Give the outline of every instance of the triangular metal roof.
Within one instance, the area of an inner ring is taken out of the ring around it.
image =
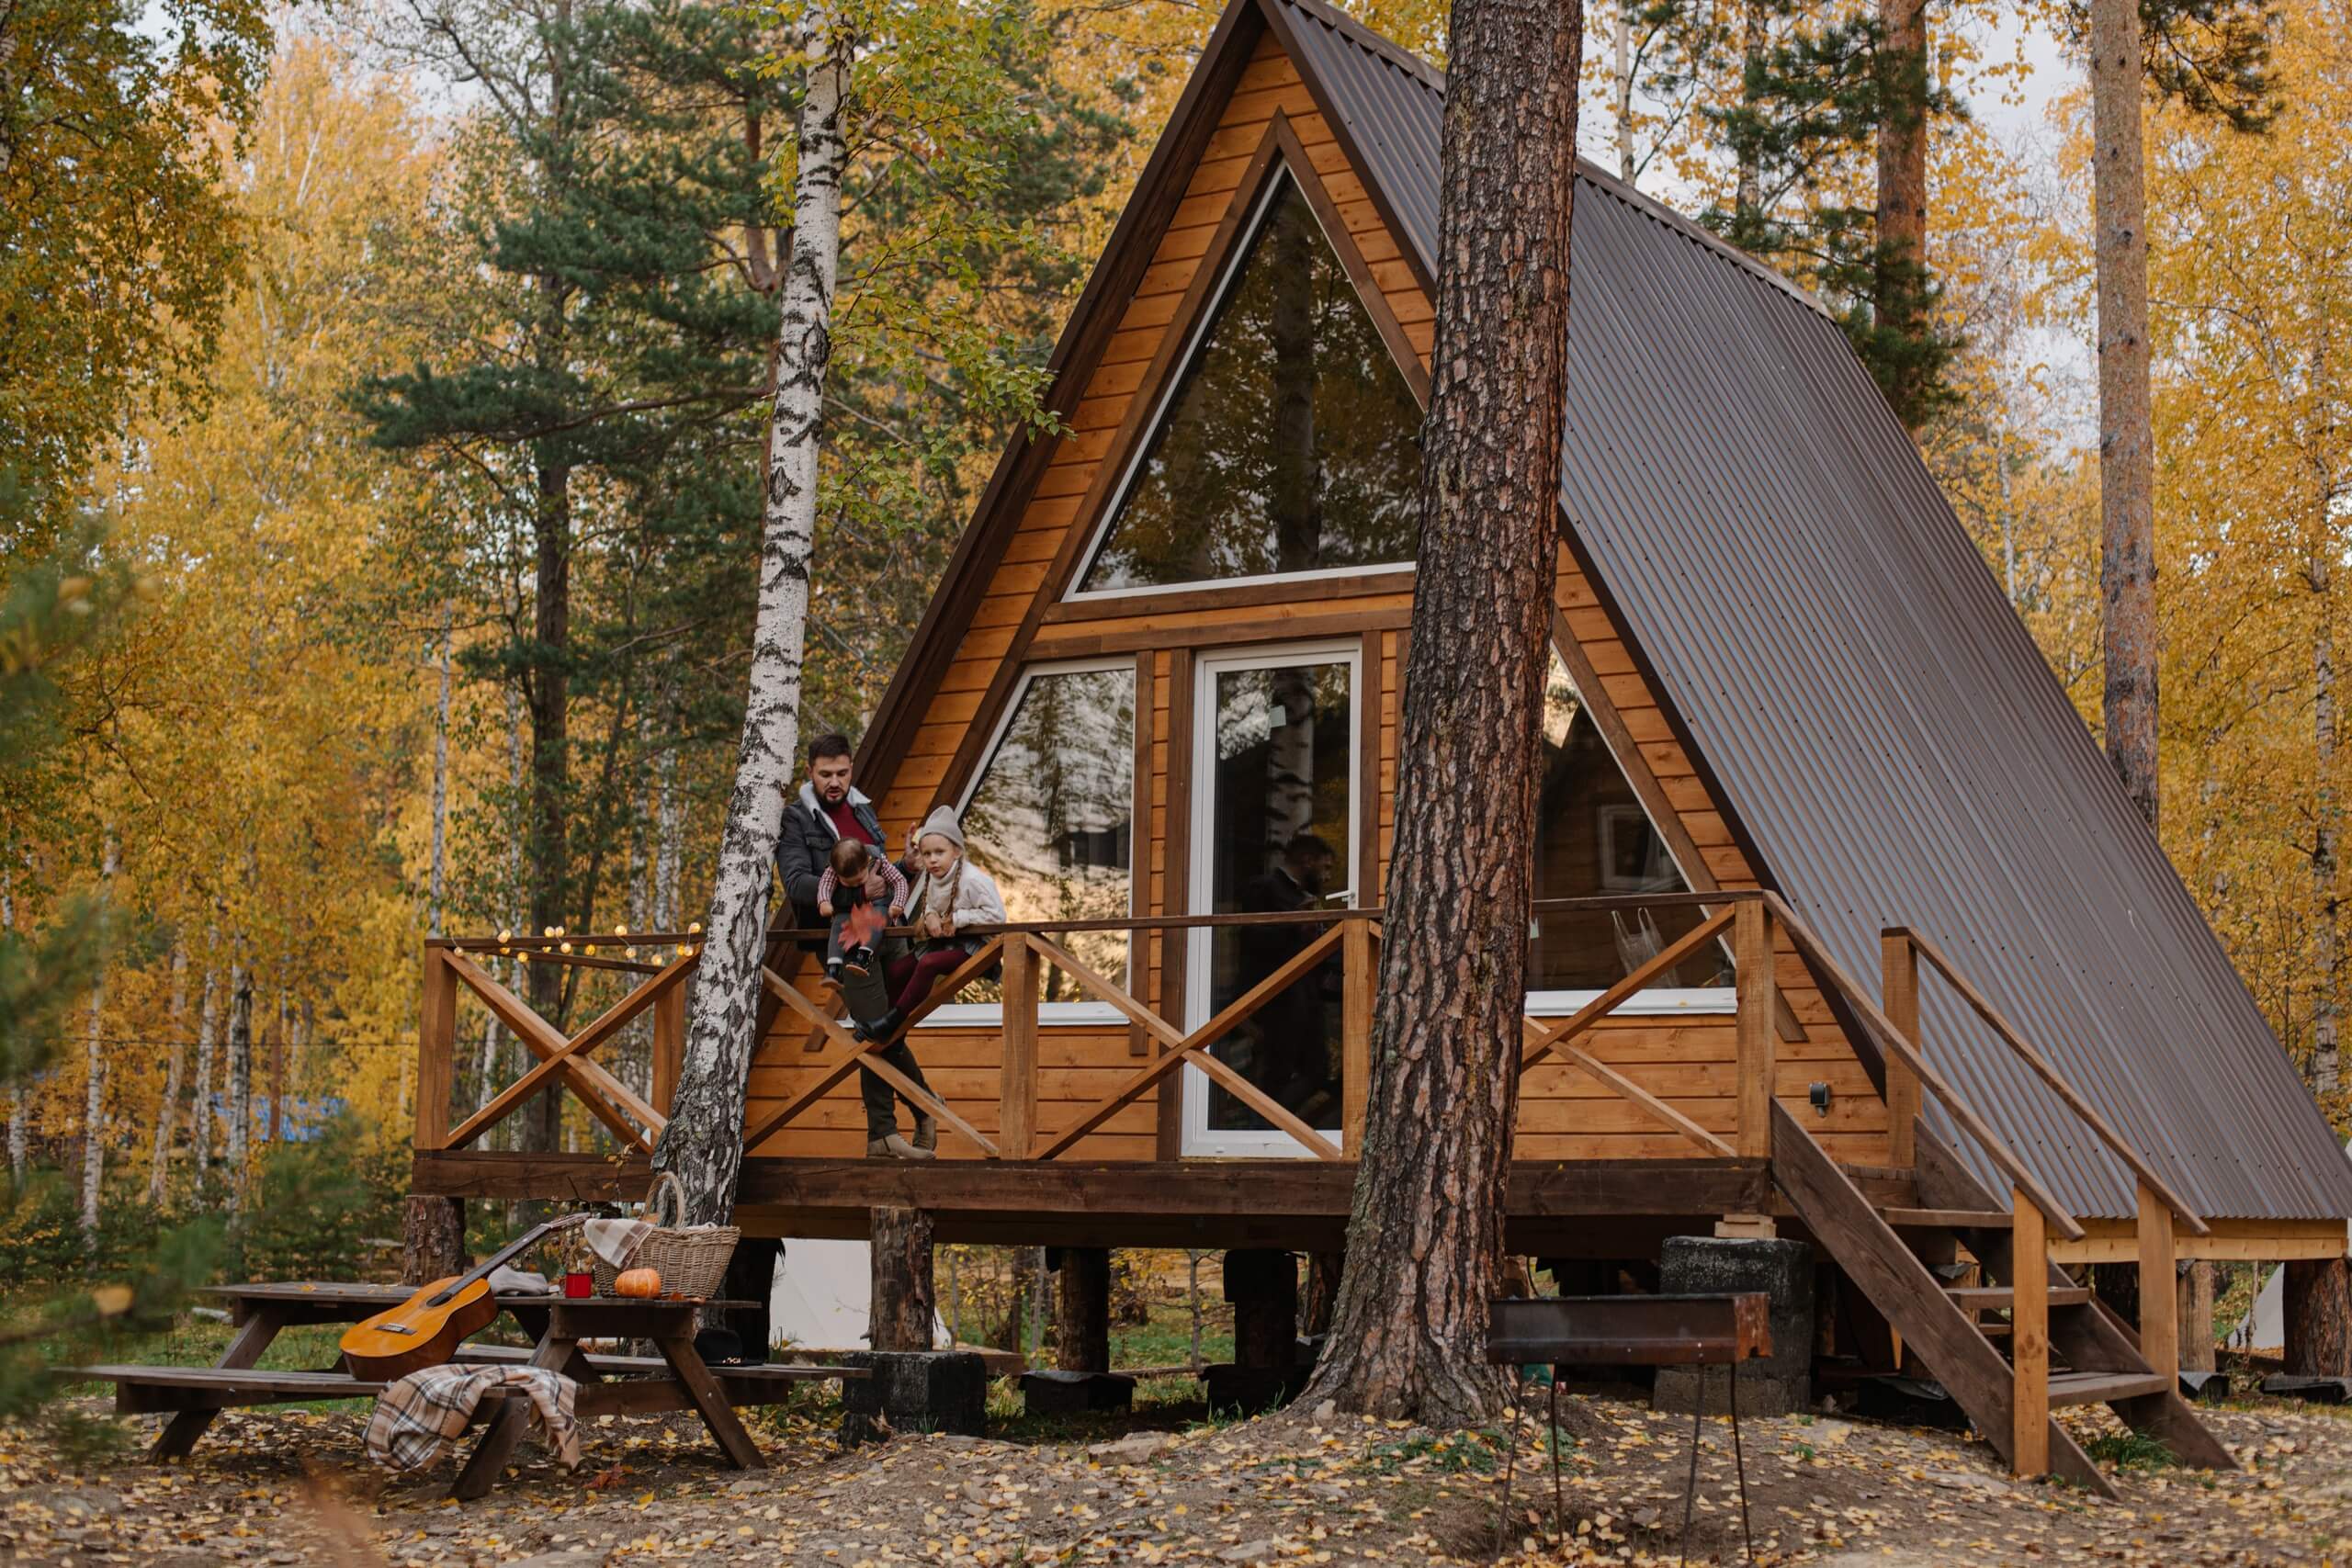
[[[1563,497],[1573,545],[1762,878],[1784,895],[1855,976],[1876,975],[1882,925],[1910,924],[1932,939],[2201,1213],[2213,1218],[2323,1218],[2352,1214],[2352,1171],[2258,1009],[1845,337],[1810,296],[1690,222],[1584,164],[1575,209]],[[1155,198],[1189,168],[1188,140],[1264,26],[1283,43],[1426,283],[1437,248],[1442,73],[1315,0],[1232,0],[1056,357],[1083,380],[1087,333],[1117,297],[1117,249],[1148,237]],[[2130,1174],[1931,976],[1921,982],[1925,1049],[2065,1204],[2085,1216],[2136,1213]],[[886,767],[920,717],[914,699],[959,636],[960,583],[1001,558],[1033,444],[1010,450],[877,719],[868,761]],[[1954,1138],[1990,1186],[1991,1166]]]

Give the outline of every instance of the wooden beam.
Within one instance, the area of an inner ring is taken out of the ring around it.
[[[1372,1066],[1371,1048],[1376,975],[1375,949],[1369,920],[1351,920],[1342,926],[1342,1043],[1343,1144],[1349,1150],[1362,1150]]]
[[[1029,936],[1016,934],[1004,939],[1001,1015],[1001,1036],[1000,1133],[1007,1158],[1031,1158],[1035,1143],[1037,1098],[1037,994],[1035,957]]]
[[[1917,1048],[1919,1044],[1917,953],[1907,934],[1890,931],[1882,934],[1882,1006],[1891,1024]],[[1899,1167],[1911,1167],[1917,1162],[1916,1124],[1921,1111],[1921,1087],[1918,1077],[1903,1061],[1890,1055],[1884,1063],[1884,1100],[1890,1122],[1890,1163]]]
[[[2047,1259],[2043,1217],[2030,1196],[2021,1190],[2014,1192],[2011,1351],[2014,1370],[2011,1468],[2018,1475],[2037,1476],[2049,1470],[2049,1325]]]
[[[2173,1208],[2143,1181],[2137,1186],[2141,1352],[2154,1371],[2177,1375],[2181,1366],[2177,1308]]]
[[[1770,1158],[1771,1149],[1770,1110],[1775,1078],[1774,960],[1768,909],[1758,902],[1736,905],[1734,944],[1736,983],[1736,1081],[1737,1151],[1742,1158]]]
[[[428,946],[424,953],[415,1114],[414,1145],[420,1149],[438,1149],[447,1146],[455,1079],[456,980],[447,964],[446,950]]]

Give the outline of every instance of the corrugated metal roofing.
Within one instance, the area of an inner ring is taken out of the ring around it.
[[[1843,335],[1803,290],[1587,165],[1575,210],[1563,502],[1585,554],[1770,880],[1866,985],[1877,976],[1879,928],[1909,923],[1932,938],[2200,1212],[2212,1218],[2352,1215],[2352,1169],[2210,930]],[[1271,0],[1269,11],[1429,273],[1437,245],[1442,74],[1314,0]],[[2132,1179],[1932,976],[1923,980],[1923,1034],[1937,1062],[2064,1201],[2086,1216],[2132,1213]]]

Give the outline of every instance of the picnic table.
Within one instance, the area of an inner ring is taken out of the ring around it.
[[[501,1292],[493,1300],[536,1340],[532,1348],[467,1344],[456,1353],[458,1362],[526,1362],[570,1376],[580,1385],[575,1413],[584,1421],[607,1414],[695,1410],[729,1464],[737,1469],[763,1468],[766,1461],[734,1412],[737,1404],[775,1403],[799,1382],[868,1376],[865,1370],[794,1363],[708,1367],[693,1346],[695,1314],[704,1308],[740,1309],[755,1303],[729,1301],[649,1300]],[[62,1375],[114,1383],[118,1413],[170,1415],[150,1454],[158,1460],[186,1456],[223,1408],[377,1395],[387,1381],[354,1377],[341,1368],[292,1371],[259,1371],[256,1364],[280,1332],[297,1325],[359,1322],[408,1298],[408,1287],[324,1281],[249,1283],[209,1288],[209,1293],[228,1300],[237,1332],[214,1365],[203,1368],[112,1365],[72,1369]],[[520,1397],[495,1397],[483,1402],[483,1430],[450,1493],[469,1500],[486,1495],[509,1460],[527,1420]],[[660,1353],[653,1357],[591,1354],[585,1340],[650,1339]]]

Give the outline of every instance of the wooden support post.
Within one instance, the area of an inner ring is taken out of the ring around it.
[[[1734,920],[1734,953],[1736,975],[1736,1151],[1741,1158],[1770,1159],[1771,1152],[1771,1122],[1777,1041],[1773,954],[1768,910],[1761,901],[1750,899],[1737,904]]]
[[[2012,1275],[2012,1357],[2014,1365],[2012,1469],[2020,1476],[2041,1475],[2049,1470],[2049,1380],[2048,1259],[2044,1216],[2022,1190],[2013,1190]]]
[[[1224,1264],[1224,1295],[1234,1307],[1235,1364],[1249,1368],[1286,1371],[1295,1363],[1298,1305],[1296,1257],[1284,1250],[1237,1249],[1227,1252]]]
[[[414,1148],[433,1151],[446,1147],[452,1128],[451,1105],[455,1084],[456,1013],[458,986],[438,946],[427,945],[424,949],[416,1093]]]
[[[1002,1042],[1000,1147],[1003,1159],[1031,1158],[1036,1139],[1037,1076],[1037,1014],[1036,958],[1027,935],[1016,933],[1006,936],[1002,956]]]
[[[653,1003],[650,1076],[650,1095],[652,1107],[665,1117],[670,1114],[684,1055],[688,987],[680,982],[661,994]],[[760,1041],[755,1038],[753,1050],[756,1056]]]
[[[1371,1075],[1371,1042],[1376,976],[1369,919],[1356,919],[1344,923],[1342,938],[1342,1088],[1344,1109],[1342,1145],[1351,1156],[1361,1152]]]
[[[1919,1044],[1918,999],[1918,961],[1916,948],[1905,931],[1882,932],[1883,1010],[1894,1025],[1916,1049]],[[1899,1169],[1914,1168],[1917,1162],[1916,1123],[1922,1108],[1920,1081],[1905,1064],[1890,1055],[1884,1059],[1885,1102],[1890,1122],[1890,1164]]]
[[[1056,1296],[1057,1322],[1057,1365],[1062,1371],[1104,1374],[1111,1370],[1109,1330],[1111,1258],[1109,1249],[1101,1247],[1060,1248]]]
[[[2177,1373],[2180,1365],[2173,1213],[2143,1182],[2138,1186],[2139,1322],[2141,1348],[2153,1371]]]
[[[2178,1273],[2177,1318],[2182,1371],[2209,1372],[2218,1370],[2213,1321],[2216,1264],[2199,1259]]]
[[[869,1211],[872,1273],[870,1336],[875,1351],[926,1351],[932,1348],[936,1310],[933,1279],[933,1224],[928,1211],[900,1207],[877,1207]]]

